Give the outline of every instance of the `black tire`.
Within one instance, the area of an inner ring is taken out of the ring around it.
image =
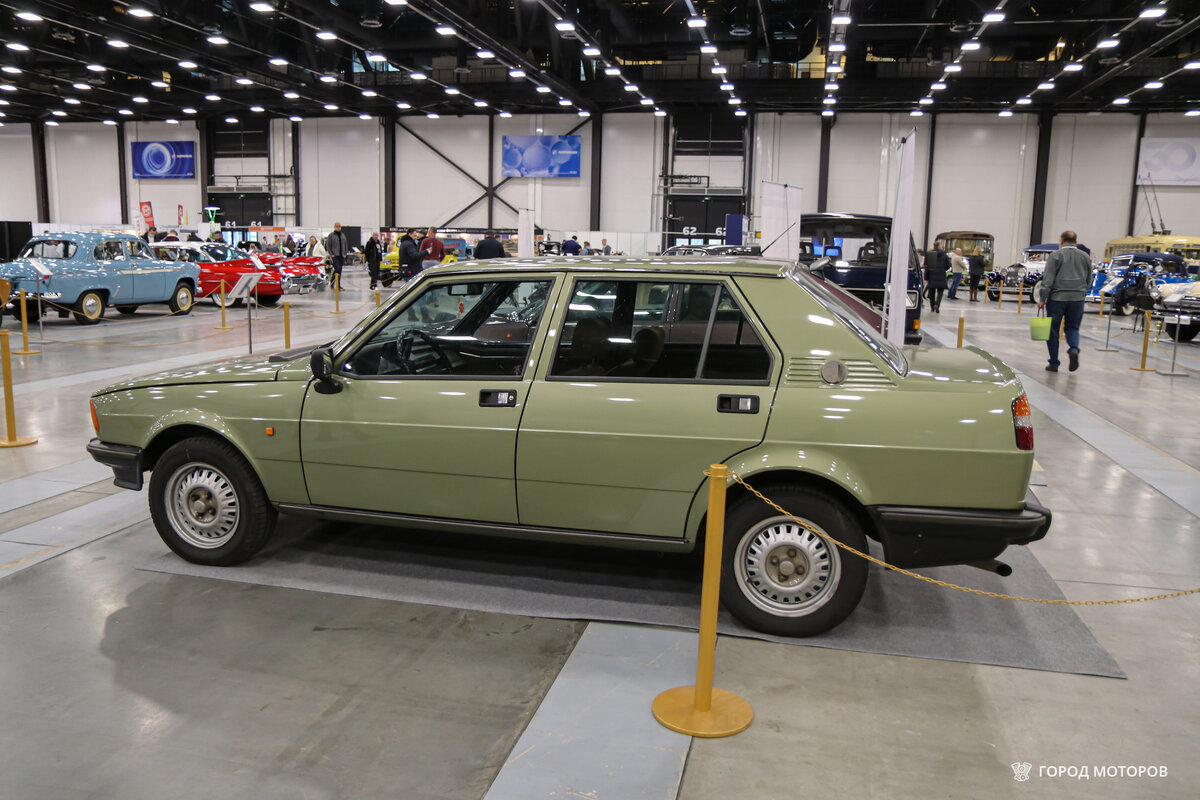
[[[282,298],[282,295],[260,295],[258,298],[259,305],[269,307],[273,307],[279,304]]]
[[[253,469],[232,445],[214,437],[193,437],[173,445],[160,457],[153,470],[149,486],[149,504],[153,522],[164,543],[179,556],[194,563],[219,566],[238,564],[251,558],[266,544],[274,531],[277,515]]]
[[[727,513],[721,588],[721,596],[726,608],[749,628],[780,636],[812,636],[838,626],[857,606],[867,585],[867,561],[846,552],[792,522],[755,497],[745,496],[734,503]],[[866,538],[855,516],[839,501],[822,491],[800,487],[786,487],[765,492],[773,500],[805,522],[848,545],[866,553]]]
[[[1200,326],[1194,325],[1189,325],[1181,327],[1174,323],[1164,323],[1163,329],[1168,338],[1174,342],[1176,335],[1176,329],[1179,328],[1178,335],[1179,342],[1191,342],[1200,332]]]
[[[73,315],[76,322],[82,325],[89,325],[98,323],[103,315],[106,303],[103,294],[94,290],[87,290],[80,295],[73,307]]]
[[[139,307],[138,305],[129,305],[123,304],[114,306],[118,312],[123,315],[131,315],[136,312]]]
[[[183,315],[189,314],[195,302],[194,291],[190,283],[181,280],[176,286],[168,303],[169,308],[172,313]]]
[[[995,288],[988,288],[987,291],[987,296],[989,300],[994,301],[999,300],[1001,293],[999,289]]]

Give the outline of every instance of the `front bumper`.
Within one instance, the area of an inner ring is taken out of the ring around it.
[[[873,506],[866,508],[876,526],[888,563],[907,568],[940,566],[985,561],[999,556],[1009,545],[1024,544],[1042,539],[1050,528],[1052,517],[1050,510],[1039,505],[1031,495],[1027,495],[1025,508],[1013,511],[889,506]]]
[[[112,468],[114,473],[114,484],[119,487],[140,491],[143,486],[143,449],[133,446],[104,443],[97,438],[92,438],[87,446],[87,451],[98,462]]]

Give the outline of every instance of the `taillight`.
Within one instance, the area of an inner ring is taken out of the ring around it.
[[[1012,402],[1012,410],[1016,441],[1018,449],[1026,451],[1034,450],[1034,440],[1030,406],[1026,394],[1022,394]]]
[[[95,407],[94,400],[90,400],[89,402],[91,418],[93,426],[98,436],[99,428],[98,419]]]

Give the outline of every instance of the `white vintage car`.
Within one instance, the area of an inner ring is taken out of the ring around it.
[[[1200,331],[1200,280],[1183,283],[1157,285],[1150,290],[1155,302],[1155,312],[1160,314],[1163,322],[1163,330],[1172,340],[1178,335],[1179,341],[1188,342],[1195,338]]]

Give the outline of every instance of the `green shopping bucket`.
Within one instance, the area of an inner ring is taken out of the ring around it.
[[[1048,341],[1050,337],[1051,325],[1051,318],[1047,316],[1038,316],[1030,318],[1030,335],[1032,340],[1037,341]]]

